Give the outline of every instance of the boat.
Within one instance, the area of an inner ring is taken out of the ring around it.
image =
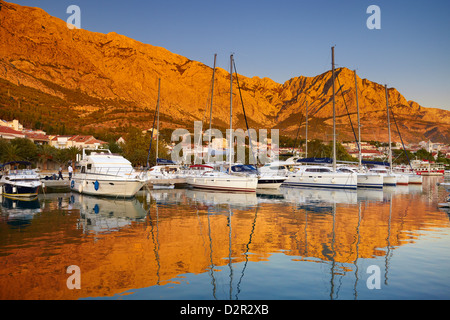
[[[171,163],[161,164],[160,159],[156,162],[159,164],[150,168],[147,173],[147,185],[153,187],[154,189],[165,188],[169,187],[170,188],[177,186],[181,186],[186,184],[186,178],[179,165],[172,162]]]
[[[236,164],[231,167],[231,171],[235,174],[244,174],[256,177],[258,180],[257,189],[278,189],[287,178],[287,175],[279,175],[278,171],[270,171],[270,164],[261,168],[257,169],[254,165],[250,165]]]
[[[342,171],[346,170],[351,171],[357,174],[357,186],[361,188],[383,188],[383,176],[379,174],[372,172],[368,172],[362,163],[361,138],[361,128],[360,115],[358,94],[357,77],[356,70],[354,71],[355,91],[356,103],[357,109],[358,131],[358,164],[358,168],[348,167],[340,167],[339,170]]]
[[[374,172],[363,172],[359,171],[360,169],[353,167],[345,166],[341,166],[343,167],[338,167],[337,171],[340,172],[354,173],[357,177],[357,187],[366,188],[383,188],[383,177],[381,174]]]
[[[418,175],[427,176],[443,176],[445,173],[445,169],[444,165],[436,163],[432,163],[428,161],[424,160],[412,160],[411,163],[412,168]]]
[[[231,168],[233,163],[232,162],[233,139],[229,138],[229,162],[227,165],[227,169],[224,164],[218,169],[215,168],[211,171],[207,170],[200,175],[187,176],[186,183],[195,188],[232,191],[243,192],[256,192],[258,182],[258,178],[250,175],[236,175],[232,173]],[[230,132],[233,132],[232,123],[232,118],[233,76],[233,54],[230,57]]]
[[[296,163],[313,163],[317,165],[309,165],[296,167],[294,167],[294,173],[289,174],[288,178],[284,181],[283,185],[288,186],[302,186],[326,188],[355,189],[357,188],[357,175],[352,172],[337,172],[336,145],[336,131],[335,80],[334,47],[332,47],[332,73],[333,101],[333,159],[326,158],[314,159],[316,158],[302,159],[298,159]],[[326,166],[332,163],[332,167]],[[321,162],[321,166],[316,164]]]
[[[381,175],[383,178],[383,185],[386,186],[396,186],[397,184],[397,175],[391,172],[387,169],[384,167],[374,167],[370,169],[369,168],[369,172]]]
[[[1,192],[5,197],[20,198],[32,198],[37,196],[42,185],[39,174],[32,167],[32,163],[27,161],[15,161],[11,162],[5,163],[0,167],[0,173],[1,177],[0,180]],[[18,169],[22,167],[23,169]]]
[[[136,172],[129,161],[120,155],[114,154],[108,149],[100,149],[84,148],[81,157],[78,157],[76,166],[77,170],[74,174],[70,184],[71,190],[84,194],[109,197],[118,197],[129,198],[134,197],[137,192],[143,187],[147,180],[140,173]]]
[[[294,167],[294,171],[288,177],[283,184],[283,186],[300,187],[336,188],[341,189],[357,189],[357,174],[352,172],[341,172],[335,171],[330,167],[319,165],[306,165],[304,166]]]

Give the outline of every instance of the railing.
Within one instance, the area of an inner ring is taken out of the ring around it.
[[[145,171],[139,172],[134,169],[135,168],[125,167],[103,167],[99,168],[95,168],[87,169],[83,172],[81,170],[77,170],[77,172],[74,172],[74,176],[80,174],[96,174],[101,175],[118,177],[135,178],[142,179],[146,177],[147,172]]]

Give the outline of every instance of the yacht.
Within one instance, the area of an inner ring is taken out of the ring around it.
[[[147,181],[142,175],[135,171],[130,162],[121,155],[112,154],[109,149],[84,149],[80,159],[78,159],[76,167],[78,169],[75,173],[70,183],[71,190],[84,194],[111,197],[118,197],[129,198],[134,197],[137,192],[142,188]]]
[[[297,170],[290,174],[283,184],[287,186],[302,186],[326,188],[355,189],[357,188],[357,175],[352,172],[337,172],[337,165],[336,134],[336,121],[335,90],[335,72],[334,51],[334,47],[332,47],[332,69],[333,109],[333,155],[331,159],[327,158],[315,159],[301,159],[297,160],[297,164],[312,162],[314,165],[303,165],[299,167],[293,167]],[[324,164],[332,164],[332,168],[328,166]],[[322,165],[316,165],[318,163],[322,163]]]
[[[26,161],[15,161],[3,164],[0,168],[0,182],[1,194],[8,197],[27,198],[37,197],[39,190],[42,185],[39,174],[31,168],[32,164]],[[21,167],[25,167],[25,169],[18,169]]]
[[[307,165],[305,166],[294,167],[294,170],[283,183],[284,186],[296,186],[311,187],[328,188],[351,189],[357,189],[357,174],[352,172],[341,172],[335,171],[330,167],[319,165]]]
[[[337,168],[337,171],[340,172],[354,173],[357,177],[357,187],[368,188],[383,188],[383,176],[380,174],[373,172],[361,172],[356,168],[345,166]]]
[[[254,165],[245,165],[240,164],[231,166],[231,171],[235,174],[244,174],[256,177],[258,178],[258,182],[257,187],[259,189],[278,189],[287,178],[287,175],[280,175],[277,167],[271,167],[270,165],[261,167],[257,170]],[[276,171],[272,171],[271,168],[275,168]]]
[[[245,175],[246,176],[235,175],[224,172],[213,170],[215,171],[204,171],[202,174],[196,175],[187,176],[186,181],[189,185],[195,188],[205,189],[220,190],[242,192],[256,192],[258,184],[258,178]]]
[[[233,139],[229,139],[229,163],[226,168],[222,166],[221,170],[205,171],[200,175],[188,176],[185,181],[190,185],[195,188],[244,192],[256,192],[258,182],[258,178],[250,175],[236,175],[231,171],[233,154],[232,156],[233,144]],[[230,132],[233,132],[232,125],[232,116],[233,78],[233,64],[234,66],[233,54],[230,57]]]
[[[383,167],[375,167],[370,169],[369,168],[369,172],[379,174],[383,176],[383,185],[388,186],[396,186],[397,184],[397,175],[391,172],[387,169]]]

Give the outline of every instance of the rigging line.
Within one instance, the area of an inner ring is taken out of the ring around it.
[[[150,145],[147,158],[147,171],[150,167],[149,162],[151,151],[154,130],[156,118],[157,117],[158,103],[155,109],[154,119],[153,122],[151,134]]]
[[[296,136],[292,149],[292,153],[294,156],[294,149],[296,145],[300,130],[302,122],[303,122],[303,114],[301,114],[302,118],[301,116],[301,121],[300,121]]]
[[[243,99],[241,92],[241,88],[239,82],[237,70],[234,58],[233,61],[234,68],[236,75],[236,79],[241,102],[242,105],[244,118],[246,123],[247,131],[249,139],[249,142],[253,158],[255,165],[256,171],[257,169],[257,174],[259,174],[258,166],[257,165],[259,161],[255,155],[253,151],[253,145],[250,132],[248,123],[245,111]]]
[[[349,110],[346,103],[343,92],[342,87],[339,80],[339,73],[338,75],[336,78],[337,78],[341,93],[347,113],[350,123],[352,130],[354,135],[355,141],[358,147],[358,151],[361,151],[358,141],[356,133],[354,129],[352,121],[350,115]]]
[[[398,133],[402,143],[403,149],[404,152],[408,160],[409,165],[412,171],[412,166],[408,155],[406,151],[404,143],[398,126],[397,123],[396,119],[393,112],[392,108],[390,108],[390,110],[392,114],[394,121],[395,124],[397,128]]]

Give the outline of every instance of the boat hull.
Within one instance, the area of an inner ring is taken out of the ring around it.
[[[397,184],[397,176],[395,175],[394,175],[387,174],[383,175],[383,185],[388,186],[396,186]]]
[[[199,177],[188,177],[186,180],[187,183],[194,188],[216,190],[230,191],[241,192],[256,192],[258,184],[258,178],[237,177],[231,176],[232,177],[214,176],[201,176]]]
[[[357,189],[357,174],[321,173],[309,172],[302,174],[294,174],[288,177],[283,184],[283,186],[292,186],[313,187],[326,188],[349,189]]]
[[[2,186],[3,195],[6,196],[24,198],[29,198],[37,196],[39,192],[40,186],[40,184],[36,183],[30,184],[29,186],[25,185],[18,185],[14,184],[6,183]]]
[[[135,196],[138,191],[142,188],[146,181],[139,180],[125,179],[121,180],[115,179],[106,179],[83,177],[79,177],[77,178],[73,178],[70,183],[71,190],[72,190],[81,194],[109,197],[114,197],[131,198]]]
[[[382,175],[372,174],[366,174],[362,173],[357,175],[357,185],[358,187],[367,188],[383,188],[383,177]]]
[[[282,184],[287,178],[281,177],[262,177],[258,179],[257,189],[275,189],[279,188]]]

